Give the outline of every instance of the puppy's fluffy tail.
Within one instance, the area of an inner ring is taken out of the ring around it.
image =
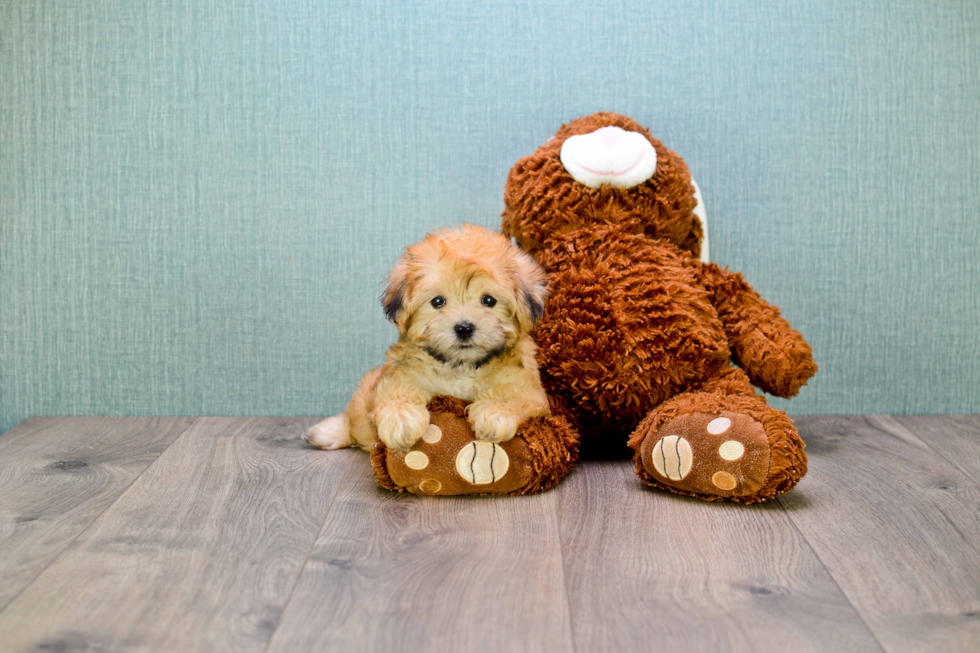
[[[311,427],[304,435],[305,441],[311,445],[326,450],[332,450],[353,446],[355,442],[350,432],[350,425],[344,414],[340,414],[328,418]]]

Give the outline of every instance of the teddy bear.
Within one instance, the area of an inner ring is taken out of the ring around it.
[[[550,294],[533,333],[542,382],[550,398],[552,416],[528,421],[511,441],[493,445],[475,442],[459,400],[440,396],[429,406],[433,424],[446,436],[437,442],[418,442],[430,459],[444,461],[421,474],[404,464],[404,454],[377,446],[372,453],[376,479],[386,488],[426,494],[525,494],[550,488],[572,469],[581,451],[606,457],[631,448],[638,477],[651,486],[711,501],[758,502],[790,491],[807,472],[805,446],[787,414],[768,405],[755,387],[780,397],[793,397],[817,370],[810,347],[801,335],[737,273],[700,260],[703,232],[697,191],[685,162],[630,117],[604,111],[564,124],[552,138],[513,166],[506,181],[502,231],[545,267]]]

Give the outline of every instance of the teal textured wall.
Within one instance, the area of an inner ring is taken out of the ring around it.
[[[629,113],[685,157],[706,194],[714,260],[739,270],[811,340],[822,370],[797,399],[777,405],[795,413],[980,412],[980,3],[961,1],[599,2],[568,0],[493,3],[278,0],[117,0],[61,2],[17,0],[0,5],[0,431],[34,414],[324,414],[340,410],[360,373],[377,363],[394,333],[377,304],[380,281],[402,248],[432,228],[464,221],[497,226],[508,167],[545,140],[562,122],[600,109]]]

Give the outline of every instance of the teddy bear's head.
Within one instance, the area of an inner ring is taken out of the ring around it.
[[[610,230],[643,233],[653,238],[664,239],[696,256],[700,254],[702,227],[693,211],[697,203],[688,168],[682,158],[669,150],[646,129],[628,117],[604,111],[581,118],[565,125],[532,154],[519,160],[510,171],[505,188],[505,206],[502,229],[506,235],[514,237],[523,248],[533,254],[564,238]]]

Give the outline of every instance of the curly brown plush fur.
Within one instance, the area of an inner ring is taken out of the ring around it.
[[[550,292],[543,319],[532,334],[538,344],[542,380],[548,392],[569,407],[570,420],[581,429],[581,435],[612,443],[623,442],[630,433],[639,459],[642,439],[676,415],[691,413],[744,415],[744,428],[761,423],[772,451],[764,480],[743,469],[717,477],[722,487],[732,482],[760,488],[750,496],[720,490],[694,493],[702,498],[752,502],[789,490],[807,470],[802,442],[786,415],[768,406],[752,389],[749,380],[774,395],[794,396],[817,369],[808,343],[738,274],[698,260],[703,227],[693,212],[696,202],[687,165],[634,120],[610,112],[584,117],[562,127],[554,138],[514,166],[506,183],[503,229],[548,270]],[[632,188],[588,187],[575,181],[559,160],[565,139],[613,125],[645,136],[654,147],[658,162],[654,177]],[[638,474],[648,482],[680,493],[685,491],[658,481],[638,464]],[[744,383],[729,372],[732,362],[747,372]]]

